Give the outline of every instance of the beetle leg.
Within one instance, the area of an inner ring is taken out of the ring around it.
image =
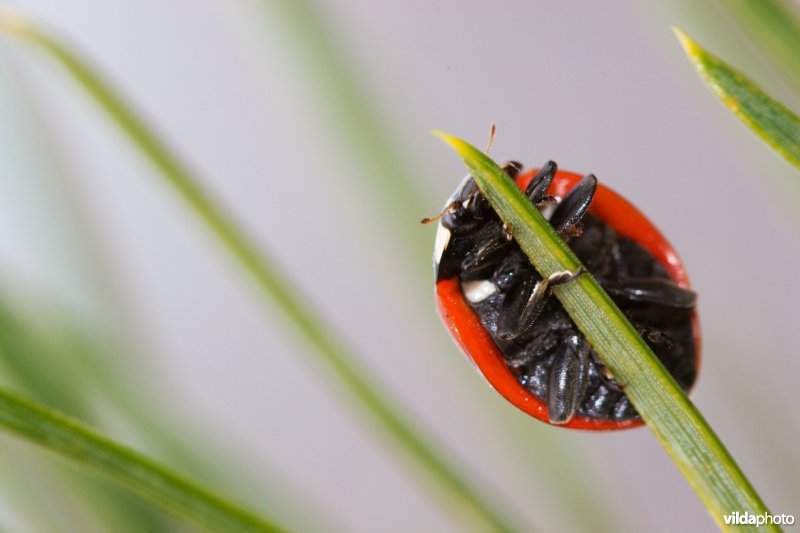
[[[547,302],[547,294],[548,284],[546,280],[536,280],[532,274],[522,279],[517,287],[506,295],[502,305],[500,316],[497,326],[497,334],[500,339],[508,341],[521,336],[530,330]]]
[[[549,276],[547,280],[549,287],[552,287],[568,283],[572,281],[581,275],[587,273],[586,269],[581,265],[574,272],[564,271],[557,272]]]
[[[513,235],[510,228],[508,224],[504,223],[502,226],[503,232],[503,234],[506,240],[509,241],[513,239]]]
[[[612,296],[634,302],[653,304],[663,307],[678,309],[691,309],[696,304],[696,294],[692,291],[678,286],[670,280],[666,279],[650,278],[634,279],[622,281],[604,281],[602,284],[605,290]]]
[[[696,300],[696,294],[690,290],[679,287],[670,280],[664,279],[642,278],[632,278],[624,281],[605,281],[601,283],[612,298],[625,308],[630,319],[661,328],[668,327],[687,316],[693,310]]]
[[[492,260],[511,245],[511,241],[506,240],[503,230],[499,226],[487,229],[484,237],[479,237],[475,239],[478,244],[471,250],[467,254],[466,258],[462,262],[461,267],[463,274],[469,274],[476,273],[481,270],[490,265]]]
[[[549,421],[554,424],[562,424],[568,422],[576,412],[585,394],[588,381],[588,356],[590,349],[588,342],[576,336],[571,336],[556,354],[550,371],[547,402]]]
[[[597,179],[593,174],[589,174],[565,196],[556,208],[549,220],[550,224],[554,227],[557,232],[563,234],[568,232],[571,227],[578,223],[587,211],[592,200],[597,186]]]
[[[545,199],[545,193],[557,171],[557,164],[552,160],[543,165],[527,186],[525,193],[528,198],[535,204],[539,204]]]
[[[535,321],[539,316],[547,303],[550,289],[555,286],[570,282],[585,272],[582,266],[574,272],[564,271],[555,273],[547,278],[535,281],[531,275],[523,279],[519,287],[508,294],[503,302],[500,319],[497,326],[497,334],[500,339],[508,341],[519,337],[530,331]]]
[[[531,276],[533,268],[525,256],[520,254],[514,254],[504,259],[492,275],[492,281],[497,286],[500,291],[506,291],[514,287],[522,276]]]
[[[674,346],[675,342],[673,336],[659,328],[646,325],[634,320],[633,325],[639,335],[653,348],[660,346],[668,350]]]

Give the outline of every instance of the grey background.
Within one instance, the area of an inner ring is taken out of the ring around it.
[[[354,153],[330,110],[339,105],[304,63],[298,40],[275,8],[247,1],[173,0],[126,2],[29,0],[19,5],[66,35],[92,58],[204,179],[207,186],[274,256],[376,375],[494,495],[540,531],[580,531],[591,523],[592,506],[606,507],[613,519],[597,519],[597,528],[637,531],[713,531],[716,526],[648,429],[599,435],[552,429],[517,412],[484,384],[451,346],[433,311],[430,256],[433,229],[416,226],[419,217],[434,213],[465,173],[460,161],[427,131],[437,127],[482,146],[491,123],[499,126],[493,157],[519,159],[532,166],[553,158],[564,168],[594,174],[640,206],[679,250],[700,297],[704,359],[694,399],[774,512],[799,514],[800,464],[795,454],[799,435],[797,302],[800,292],[796,269],[800,256],[797,176],[736,121],[701,84],[668,28],[674,23],[760,79],[779,97],[791,94],[721,15],[698,16],[690,5],[629,2],[322,2],[319,8],[370,101],[395,139],[425,211],[407,213],[406,227],[380,214],[387,201],[364,174],[363,154]],[[195,423],[215,428],[209,440],[255,472],[269,464],[352,531],[455,531],[404,461],[398,461],[345,406],[342,390],[324,384],[325,369],[304,356],[310,351],[256,295],[251,284],[138,155],[53,64],[17,47],[6,47],[23,83],[13,96],[15,121],[32,121],[58,162],[42,179],[44,194],[30,193],[26,207],[5,211],[15,218],[0,227],[3,275],[19,284],[55,291],[97,321],[125,322],[134,330],[143,364],[162,377],[146,384]],[[87,272],[82,230],[88,227],[101,244],[96,253],[114,281],[113,298]],[[45,180],[66,180],[83,208],[73,229],[59,222],[63,201]],[[124,301],[120,315],[106,316],[99,301]],[[590,507],[572,503],[576,487],[592,496]]]

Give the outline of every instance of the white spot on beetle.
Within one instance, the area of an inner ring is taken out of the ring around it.
[[[439,222],[437,225],[437,231],[435,239],[434,256],[434,262],[438,265],[451,237],[451,232]],[[471,176],[467,175],[462,181],[454,193],[446,202],[443,210],[448,208],[460,195],[469,180]],[[465,205],[462,204],[465,209],[468,204],[468,200]]]
[[[451,238],[451,232],[440,223],[437,226],[437,230],[435,239],[434,256],[434,261],[438,264],[441,260],[441,258]]]
[[[557,198],[557,202],[549,202],[539,210],[545,219],[549,221],[562,198]]]
[[[462,290],[466,298],[472,303],[478,303],[488,298],[498,290],[496,285],[487,280],[479,280],[477,281],[468,281],[462,283]]]

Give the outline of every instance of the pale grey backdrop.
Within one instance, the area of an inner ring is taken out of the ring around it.
[[[26,0],[18,4],[70,37],[130,98],[284,267],[372,369],[487,487],[541,531],[579,531],[588,523],[572,515],[591,512],[569,501],[570,488],[550,489],[561,462],[579,456],[569,477],[615,515],[610,526],[631,531],[714,531],[713,521],[648,430],[598,435],[551,429],[516,412],[482,383],[451,346],[432,309],[429,251],[406,247],[402,235],[433,230],[416,226],[418,218],[434,213],[465,172],[455,155],[427,132],[437,127],[483,145],[491,122],[499,127],[493,155],[537,165],[552,157],[564,168],[593,173],[632,200],[657,223],[681,253],[700,298],[704,360],[694,399],[775,512],[799,514],[800,462],[796,457],[799,429],[797,302],[800,292],[796,269],[800,256],[797,176],[745,130],[701,84],[668,28],[674,23],[765,81],[778,95],[791,95],[722,15],[698,17],[689,2],[666,9],[656,2],[413,2],[327,1],[320,8],[363,88],[396,140],[426,211],[407,213],[407,229],[379,217],[384,204],[326,109],[340,105],[308,70],[296,36],[270,2],[199,0],[140,0],[136,2]],[[344,405],[340,389],[323,385],[324,370],[300,356],[309,351],[255,295],[253,288],[150,168],[51,62],[14,46],[12,59],[31,94],[15,100],[21,125],[35,108],[39,126],[58,155],[59,176],[70,180],[85,209],[83,216],[101,242],[100,255],[112,275],[148,366],[163,374],[164,402],[177,402],[195,424],[214,424],[219,446],[256,470],[269,462],[352,531],[456,531],[430,498]],[[66,242],[60,226],[40,223],[60,201],[51,197],[0,227],[6,276],[34,285],[48,285],[92,314],[91,285],[80,273],[66,284],[60,262],[78,265],[68,245],[54,258],[48,243]]]

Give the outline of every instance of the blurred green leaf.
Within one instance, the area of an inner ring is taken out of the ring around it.
[[[346,32],[354,31],[345,17],[339,26],[337,16],[343,12],[334,6],[310,0],[254,0],[262,12],[285,33],[292,46],[288,47],[298,68],[307,74],[302,86],[313,92],[311,100],[320,117],[327,117],[331,132],[330,139],[355,156],[361,171],[345,174],[354,181],[355,194],[362,190],[373,191],[364,206],[374,210],[379,223],[389,221],[385,228],[387,235],[395,235],[393,251],[397,261],[430,257],[432,243],[428,232],[421,232],[417,224],[409,224],[410,213],[421,214],[428,209],[412,179],[426,163],[418,157],[405,157],[397,139],[391,135],[393,124],[383,110],[395,106],[395,102],[381,102],[368,89],[368,77],[360,70],[347,46]],[[614,531],[619,529],[619,518],[610,516],[608,504],[610,498],[593,490],[593,481],[601,481],[585,455],[568,454],[567,448],[576,444],[543,429],[519,428],[517,414],[501,405],[486,407],[492,420],[514,448],[520,471],[548,490],[554,500],[572,508],[580,508],[581,512],[561,513],[559,518],[581,530]],[[425,305],[416,312],[425,319],[409,324],[428,340],[429,353],[448,352],[453,354],[452,366],[463,365],[462,359],[446,335],[437,335],[421,329],[440,326],[426,319],[432,301],[429,297],[412,301]],[[412,292],[429,295],[431,281],[428,270],[409,269],[411,276],[406,283],[413,283]],[[529,453],[531,446],[536,446],[537,454],[533,459]],[[420,362],[428,355],[420,354]],[[415,168],[408,167],[413,159]]]
[[[6,300],[0,295],[0,366],[3,370],[3,381],[11,380],[41,402],[52,408],[59,408],[74,416],[86,421],[92,421],[96,418],[89,399],[96,390],[81,386],[83,380],[77,376],[83,365],[70,354],[70,339],[53,331],[45,332],[37,330],[18,318],[7,305]],[[105,481],[98,483],[91,479],[66,475],[81,488],[89,499],[94,510],[113,520],[111,524],[121,531],[136,531],[160,529],[166,527],[159,513],[152,512],[135,496],[117,487],[109,487]]]
[[[357,158],[356,163],[363,170],[354,174],[359,188],[372,191],[370,204],[378,208],[381,218],[389,218],[388,230],[403,238],[415,253],[423,250],[428,254],[429,243],[426,235],[418,230],[409,213],[425,213],[425,203],[421,194],[410,179],[414,174],[387,125],[381,118],[380,107],[376,104],[374,96],[361,81],[358,70],[347,58],[344,44],[335,33],[331,19],[319,3],[305,0],[256,1],[271,17],[280,16],[282,29],[293,39],[292,53],[299,58],[298,67],[307,71],[309,90],[318,92],[318,107],[321,117],[327,118],[335,132],[332,138]]]
[[[772,99],[749,79],[712,54],[706,51],[679,29],[674,28],[676,34],[693,64],[705,82],[731,111],[780,155],[800,171],[800,118],[782,104]]]
[[[740,28],[751,36],[751,42],[763,49],[765,56],[770,60],[789,78],[796,90],[800,92],[800,23],[797,3],[785,0],[727,0],[717,2],[719,7],[732,15]]]
[[[170,512],[215,531],[253,531],[278,532],[284,530],[256,516],[208,490],[135,452],[112,441],[75,420],[21,398],[6,391],[0,390],[0,425],[9,430],[29,440],[95,469],[126,485],[131,489]]]
[[[326,326],[326,322],[314,313],[301,294],[268,256],[259,250],[254,243],[213,200],[200,185],[200,180],[175,157],[158,137],[102,78],[68,47],[15,12],[0,18],[0,30],[40,47],[54,58],[73,76],[99,107],[103,109],[179,193],[254,279],[265,296],[282,310],[295,329],[315,350],[349,392],[361,410],[368,413],[394,444],[414,460],[418,468],[436,483],[434,494],[445,497],[448,510],[461,521],[473,527],[477,520],[485,530],[514,531],[510,520],[463,476],[459,468],[446,459],[450,454],[438,449],[422,430],[411,422],[412,418],[391,399],[375,378],[364,371],[337,337]]]
[[[99,335],[73,316],[46,306],[29,293],[11,298],[8,290],[0,284],[0,384],[11,383],[11,389],[23,391],[29,398],[98,428],[122,426],[126,435],[151,455],[262,511],[269,517],[294,529],[336,531],[343,530],[314,501],[266,464],[260,466],[258,474],[266,483],[252,481],[253,473],[229,458],[218,460],[219,450],[212,450],[206,437],[189,430],[171,416],[170,409],[155,398],[141,396],[144,389],[151,394],[157,387],[152,378],[131,373],[130,367],[119,367],[124,357],[109,357],[110,347],[99,340]],[[104,528],[122,532],[159,531],[172,530],[174,520],[130,491],[104,478],[56,463],[54,468],[41,469],[39,475],[47,478],[41,484],[55,487],[54,492],[70,490],[75,499],[71,505],[82,503],[85,512],[97,515]],[[32,514],[22,503],[27,518],[39,519],[43,513],[37,504]],[[71,530],[98,529],[66,525],[60,516],[59,526]],[[28,494],[32,504],[43,496]],[[8,481],[10,473],[7,469],[3,481]],[[146,381],[149,385],[143,389],[140,384]]]
[[[705,504],[719,526],[726,530],[722,517],[735,511],[760,515],[767,512],[766,507],[712,429],[626,318],[591,275],[582,275],[574,282],[554,288],[554,292],[571,317],[624,389],[627,396]],[[547,221],[502,169],[487,156],[461,139],[437,132],[464,160],[481,191],[513,234],[517,242],[543,277],[564,271],[575,272],[581,265],[574,253],[561,239]],[[776,526],[763,526],[765,530],[778,531]],[[748,529],[737,526],[738,531]]]

